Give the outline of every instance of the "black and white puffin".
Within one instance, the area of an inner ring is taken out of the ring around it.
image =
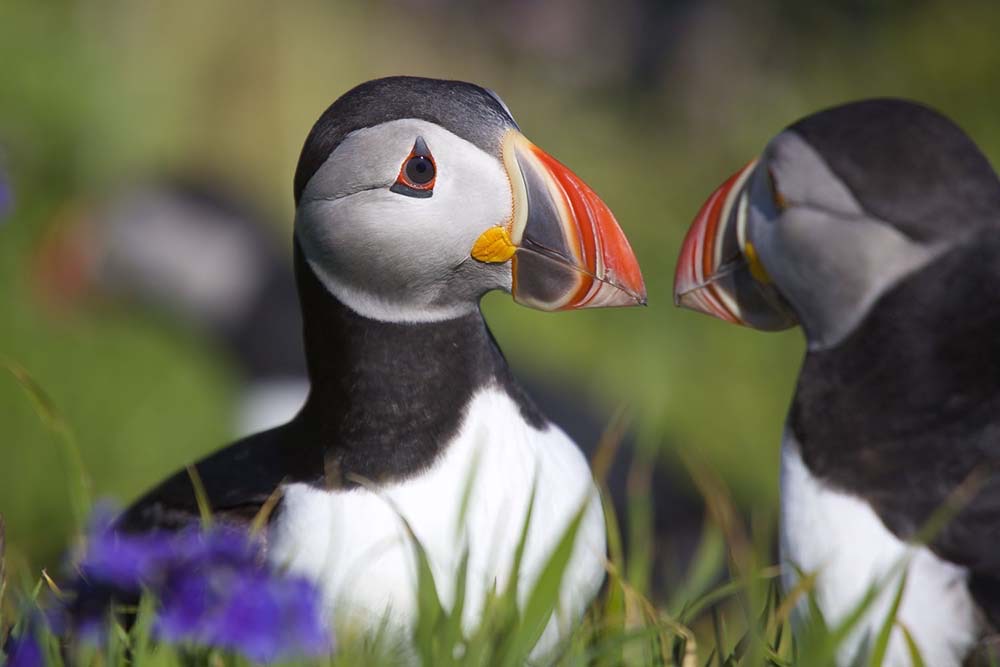
[[[920,104],[891,98],[846,104],[803,118],[776,136],[760,156],[727,180],[708,200],[685,238],[676,272],[675,302],[731,322],[769,331],[801,324],[808,346],[785,429],[781,457],[781,549],[783,562],[817,574],[816,598],[827,622],[841,622],[873,583],[885,589],[837,656],[846,665],[873,640],[890,608],[900,561],[906,559],[909,575],[897,619],[912,635],[927,665],[947,667],[961,664],[981,635],[1000,622],[1000,290],[1000,180],[976,145],[951,120]],[[915,542],[932,515],[950,502],[960,509],[924,547]],[[902,632],[895,629],[885,665],[911,664]],[[794,568],[786,567],[786,586],[796,581]]]
[[[319,118],[305,142],[295,175],[295,262],[311,391],[303,409],[290,423],[243,439],[196,464],[213,511],[225,521],[249,522],[280,488],[281,499],[268,524],[269,558],[317,581],[334,616],[350,622],[410,625],[416,611],[414,557],[398,511],[425,547],[443,600],[449,603],[464,545],[470,550],[464,618],[474,623],[490,588],[503,587],[534,488],[534,507],[521,573],[531,582],[575,513],[586,507],[560,595],[560,614],[552,619],[535,651],[544,653],[582,613],[603,580],[605,552],[604,518],[588,465],[575,444],[543,416],[516,383],[479,310],[479,299],[490,290],[509,290],[518,303],[545,310],[644,304],[645,290],[637,261],[610,210],[577,176],[531,143],[520,132],[504,103],[491,91],[468,83],[394,76],[365,83],[340,96]],[[198,510],[188,473],[181,471],[142,498],[122,515],[119,527],[130,532],[197,522]],[[471,496],[462,502],[471,478]]]
[[[236,407],[233,435],[242,436],[284,424],[299,411],[309,391],[301,337],[301,322],[294,277],[288,255],[273,236],[278,226],[267,220],[263,212],[250,204],[251,197],[192,173],[178,176],[147,178],[119,189],[93,203],[78,200],[62,206],[35,252],[32,272],[37,294],[47,309],[59,314],[95,304],[115,303],[175,323],[208,342],[237,375],[241,385]]]
[[[303,406],[309,390],[301,333],[301,319],[290,253],[284,252],[274,232],[282,227],[253,203],[254,195],[204,174],[186,172],[162,176],[145,176],[96,199],[75,200],[60,206],[34,254],[33,275],[37,293],[46,309],[59,315],[94,306],[124,308],[201,339],[237,378],[232,436],[241,437],[289,422]],[[662,465],[655,468],[650,486],[655,514],[655,557],[651,573],[652,589],[663,596],[670,588],[671,573],[686,571],[703,528],[701,501],[672,482],[670,473]],[[565,431],[590,461],[595,455],[611,417],[580,389],[545,378],[543,369],[524,368],[517,377],[545,417]],[[640,451],[633,434],[625,433],[604,481],[621,526],[630,526],[629,477]]]

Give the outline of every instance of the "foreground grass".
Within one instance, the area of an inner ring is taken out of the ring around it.
[[[673,602],[654,602],[624,576],[632,564],[624,558],[616,516],[607,509],[610,543],[607,586],[556,653],[532,659],[531,652],[555,608],[562,575],[572,550],[577,523],[571,523],[527,596],[518,596],[519,577],[512,576],[508,588],[491,593],[479,624],[470,629],[462,626],[462,603],[466,584],[464,567],[459,567],[455,589],[457,602],[450,607],[443,604],[421,545],[412,541],[417,567],[418,619],[411,635],[399,636],[386,625],[376,631],[338,628],[335,653],[326,659],[281,664],[338,665],[380,665],[414,664],[458,667],[545,664],[572,666],[667,665],[682,667],[774,666],[779,667],[832,665],[840,646],[879,594],[892,594],[893,603],[878,635],[870,638],[870,656],[860,656],[857,665],[881,666],[906,582],[902,575],[891,590],[873,590],[839,626],[827,627],[815,613],[795,640],[790,633],[789,618],[798,602],[811,608],[810,577],[804,575],[801,586],[783,598],[779,593],[777,567],[760,565],[758,553],[732,518],[714,514],[683,586]],[[136,608],[117,610],[136,615],[128,628],[112,617],[98,644],[69,643],[55,636],[41,619],[40,605],[51,607],[64,594],[44,571],[33,586],[15,585],[0,602],[0,633],[20,638],[34,631],[46,665],[251,665],[245,658],[207,647],[154,642],[152,631],[157,602],[147,595]],[[713,575],[721,538],[729,565],[729,576],[720,581]],[[914,641],[903,629],[914,667],[923,665]],[[512,572],[517,572],[524,531]],[[717,496],[712,503],[726,511]]]
[[[891,594],[893,602],[877,636],[869,638],[870,656],[861,656],[858,664],[881,665],[896,623],[895,615],[907,581],[901,570],[870,594],[838,626],[828,627],[817,614],[811,595],[812,578],[805,573],[798,588],[783,597],[779,591],[778,568],[772,564],[773,522],[762,516],[744,521],[736,511],[723,484],[708,471],[693,464],[687,466],[707,505],[707,518],[697,550],[665,599],[653,599],[649,582],[653,552],[652,509],[648,506],[650,475],[643,473],[641,460],[633,477],[628,525],[623,527],[609,502],[605,504],[609,548],[605,588],[554,655],[532,657],[531,652],[556,608],[559,588],[572,551],[578,520],[571,523],[535,582],[524,582],[519,576],[520,558],[531,517],[527,516],[506,589],[491,591],[482,617],[474,628],[463,627],[462,614],[467,581],[464,558],[456,576],[454,605],[442,600],[421,544],[411,536],[417,570],[417,622],[410,636],[399,636],[387,624],[375,632],[338,628],[334,655],[305,665],[394,665],[403,662],[439,667],[510,666],[535,663],[571,666],[672,665],[679,667],[790,666],[819,667],[832,664],[839,648],[879,596]],[[0,521],[0,638],[37,635],[45,665],[243,665],[247,659],[206,647],[153,642],[152,631],[157,602],[147,595],[136,608],[124,610],[136,620],[127,627],[113,616],[98,645],[67,642],[55,636],[45,623],[42,608],[54,606],[64,595],[47,572],[7,571]],[[90,505],[87,476],[80,463],[71,429],[41,387],[19,366],[7,366],[30,398],[40,419],[60,440],[76,516],[83,520]],[[616,451],[618,438],[610,434],[599,449],[593,465],[599,481]],[[790,620],[797,607],[809,616],[796,638],[791,637]],[[923,665],[913,639],[902,629],[914,666]],[[621,424],[614,424],[608,434],[621,433]]]

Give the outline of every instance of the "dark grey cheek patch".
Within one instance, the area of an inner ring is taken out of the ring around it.
[[[522,247],[516,257],[514,275],[515,299],[521,301],[537,301],[547,303],[554,303],[564,300],[568,294],[575,290],[579,277],[577,270],[556,259],[535,252],[527,251]]]

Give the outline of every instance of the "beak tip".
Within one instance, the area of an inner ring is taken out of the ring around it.
[[[685,298],[686,294],[682,292],[675,292],[673,299],[674,305],[675,307],[686,310],[698,310],[695,308],[693,308],[688,299]]]
[[[646,290],[637,259],[623,231],[606,203],[573,172],[516,132],[508,134],[515,150],[508,152],[515,157],[507,167],[516,188],[511,240],[520,249],[514,256],[515,299],[543,310],[559,310],[646,305]]]
[[[642,306],[644,307],[648,305],[648,298],[646,288],[640,277],[638,285],[628,285],[620,283],[612,283],[631,300],[622,304],[628,306]]]

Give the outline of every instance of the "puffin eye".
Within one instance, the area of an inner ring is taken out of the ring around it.
[[[413,147],[401,167],[395,183],[390,187],[390,191],[408,196],[420,198],[427,198],[432,196],[436,177],[436,167],[433,157],[422,137],[417,137]]]
[[[425,185],[435,178],[435,169],[433,161],[424,156],[416,155],[409,158],[405,166],[404,171],[406,178],[415,185]]]
[[[779,212],[783,211],[789,206],[787,201],[778,188],[776,179],[772,170],[768,167],[767,171],[768,181],[772,201]]]

